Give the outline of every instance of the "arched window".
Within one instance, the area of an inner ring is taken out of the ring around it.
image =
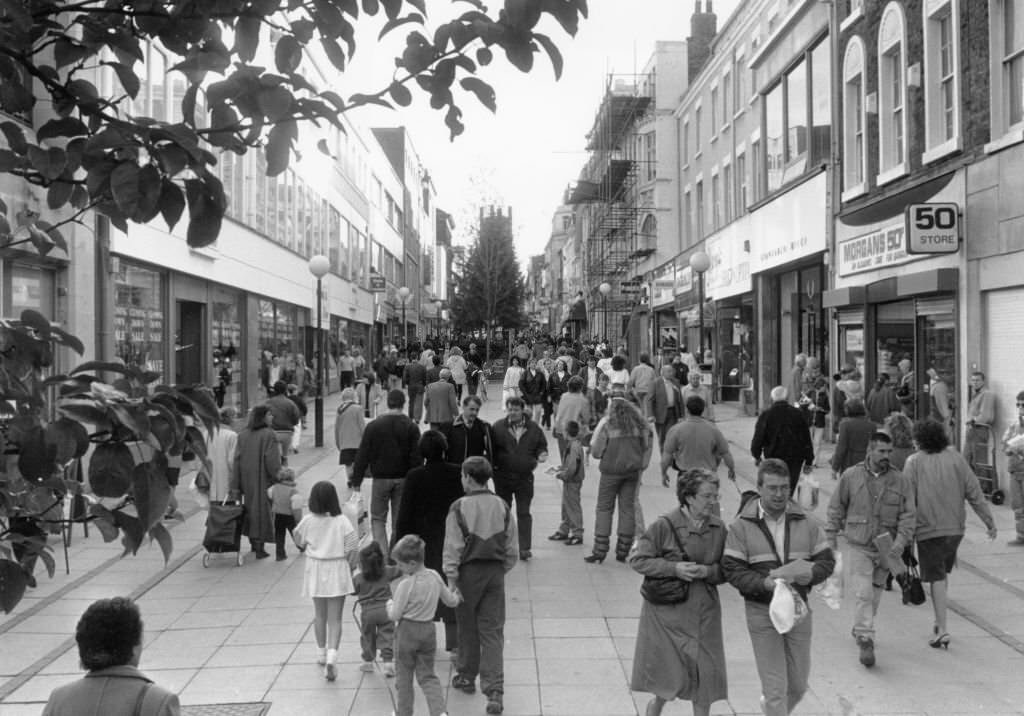
[[[906,104],[906,35],[904,14],[902,4],[894,1],[886,6],[879,25],[878,44],[879,174],[877,181],[879,186],[907,173],[906,154],[907,119]]]
[[[843,62],[843,189],[842,199],[846,200],[865,192],[866,160],[864,82],[864,45],[860,36],[854,36],[848,41]]]

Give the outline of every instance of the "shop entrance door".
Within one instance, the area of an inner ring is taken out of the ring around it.
[[[203,357],[207,352],[203,349],[204,343],[205,304],[191,301],[178,301],[176,338],[175,343],[175,379],[177,384],[182,385],[196,384],[203,381]]]

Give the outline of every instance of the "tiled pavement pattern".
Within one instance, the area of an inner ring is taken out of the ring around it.
[[[301,563],[292,549],[287,562],[253,561],[248,555],[242,568],[234,566],[233,555],[213,555],[208,569],[201,566],[202,513],[172,527],[177,550],[166,570],[156,548],[143,548],[138,556],[119,560],[117,547],[76,531],[71,549],[72,574],[40,579],[40,585],[12,616],[0,617],[0,716],[37,715],[52,688],[80,676],[71,633],[80,613],[92,599],[115,594],[136,594],[148,629],[141,667],[159,683],[178,692],[189,713],[255,713],[269,703],[269,714],[377,716],[392,712],[393,680],[359,671],[358,637],[347,605],[338,681],[326,684],[314,663],[310,604],[299,595]],[[1002,533],[995,544],[987,544],[979,521],[971,514],[963,548],[964,568],[955,574],[951,593],[962,616],[951,616],[952,645],[948,653],[929,649],[925,642],[931,626],[931,607],[903,607],[896,592],[885,595],[878,621],[878,666],[868,672],[858,665],[849,630],[853,615],[849,600],[835,613],[813,600],[815,628],[811,690],[795,714],[1024,714],[1024,552],[1003,546],[1012,532],[1012,515],[1004,505],[994,509]],[[542,469],[538,470],[534,515],[534,559],[509,573],[506,635],[506,711],[508,715],[618,716],[642,713],[649,696],[628,691],[640,600],[638,575],[613,560],[590,566],[581,561],[589,548],[597,481],[596,463],[592,460],[584,487],[585,546],[569,548],[545,539],[559,521],[558,484]],[[714,704],[713,714],[757,714],[759,689],[739,596],[727,585],[721,591],[731,700]],[[746,449],[754,422],[724,404],[715,408],[738,461],[741,489],[748,489],[755,470]],[[340,479],[334,449],[314,450],[308,429],[302,453],[291,459],[301,473],[299,487],[306,492],[317,479]],[[674,507],[674,493],[661,487],[656,467],[646,472],[641,497],[648,520]],[[450,715],[483,714],[484,699],[446,688]],[[739,491],[723,483],[723,515],[735,514]],[[823,485],[821,515],[832,485],[826,470],[818,470]],[[448,682],[453,670],[442,652],[436,670]],[[665,715],[691,713],[688,705],[675,702],[665,708]],[[326,433],[329,439],[335,400],[328,399]],[[498,418],[496,402],[485,403],[484,418]],[[181,490],[183,510],[191,512],[186,490]],[[417,714],[426,713],[425,702],[417,695]]]

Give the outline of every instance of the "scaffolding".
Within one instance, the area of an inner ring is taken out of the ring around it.
[[[601,334],[613,343],[619,342],[624,332],[621,318],[630,316],[640,299],[640,283],[637,279],[637,265],[656,249],[656,228],[640,224],[642,215],[654,212],[654,207],[643,206],[638,188],[640,171],[647,171],[647,159],[640,146],[638,128],[652,108],[653,98],[648,90],[647,75],[611,75],[592,128],[587,137],[590,156],[576,184],[569,188],[567,204],[577,206],[583,221],[584,257],[584,282],[589,289],[595,320],[590,332]],[[607,294],[600,292],[600,286],[606,283],[611,287]]]

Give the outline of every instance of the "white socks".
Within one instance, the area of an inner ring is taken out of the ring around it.
[[[317,647],[315,651],[316,657],[316,664],[323,666],[326,662],[326,647]]]

